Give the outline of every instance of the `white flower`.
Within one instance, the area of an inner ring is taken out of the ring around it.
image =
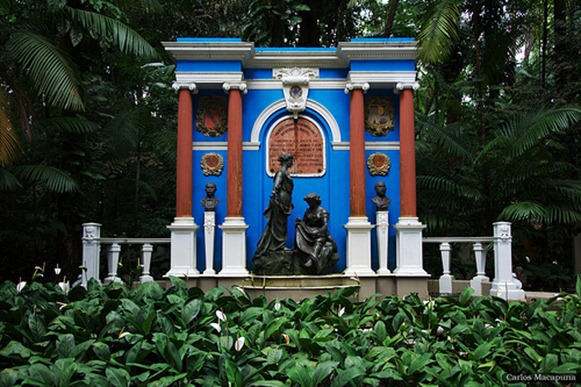
[[[131,334],[130,332],[125,331],[119,334],[119,339],[120,339]]]
[[[68,293],[69,289],[69,283],[67,282],[59,282],[58,285],[65,294]]]
[[[210,323],[210,324],[219,334],[221,331],[221,326],[217,323]]]
[[[27,282],[25,281],[21,281],[17,284],[16,288],[18,292],[21,292],[24,287],[26,286]]]
[[[274,306],[275,311],[278,311],[276,312],[280,311],[281,307],[281,305],[278,301]]]
[[[443,327],[439,326],[438,327],[436,331],[437,336],[438,335],[442,335],[444,334],[445,330]]]
[[[217,309],[216,314],[217,318],[221,321],[226,322],[227,320],[226,316],[222,311],[218,310]]]
[[[55,274],[58,275],[60,274],[61,270],[61,268],[57,265],[54,269]]]
[[[338,313],[338,316],[341,317],[345,312],[345,307],[344,307],[340,309]]]
[[[235,349],[238,353],[241,350],[244,345],[245,341],[245,339],[244,337],[240,337],[236,340],[235,345]]]

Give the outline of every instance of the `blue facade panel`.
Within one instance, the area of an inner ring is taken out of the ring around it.
[[[182,61],[178,61],[176,65],[176,71],[179,72],[238,72],[242,71],[242,65],[240,61],[189,61],[184,60]]]
[[[388,61],[370,60],[365,61],[352,61],[350,67],[352,71],[388,71],[392,72],[401,71],[415,71],[415,62],[412,60],[394,60]]]

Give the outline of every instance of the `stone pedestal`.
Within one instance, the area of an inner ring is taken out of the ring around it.
[[[222,269],[219,274],[222,276],[246,276],[249,274],[246,268],[246,229],[250,226],[246,225],[243,217],[226,217],[224,223],[220,227],[223,233],[222,258]]]
[[[389,274],[391,273],[388,267],[388,245],[389,223],[388,219],[389,211],[376,211],[376,224],[377,246],[379,264],[379,268],[376,274]]]
[[[490,291],[490,295],[502,298],[506,300],[514,300],[525,301],[525,292],[521,288],[522,284],[513,277],[512,270],[512,246],[511,223],[507,222],[498,222],[493,223],[494,235],[495,267],[495,274]]]
[[[400,217],[397,224],[394,227],[397,232],[396,240],[397,260],[397,266],[393,273],[397,276],[429,276],[427,272],[423,269],[423,259],[422,232],[425,227],[422,223],[420,223],[417,217]]]
[[[205,275],[213,275],[216,273],[213,267],[215,234],[215,212],[211,211],[204,211],[204,240],[205,246],[206,268],[203,273]]]
[[[368,221],[367,217],[349,217],[348,222],[344,227],[347,229],[347,239],[346,243],[347,251],[346,260],[347,266],[344,274],[362,276],[375,274],[371,268],[371,230],[374,226]]]
[[[171,239],[170,262],[171,262],[170,271],[163,276],[165,277],[173,276],[180,277],[189,277],[199,275],[196,265],[196,230],[200,227],[196,225],[193,217],[176,217],[173,222],[168,228],[171,232]]]

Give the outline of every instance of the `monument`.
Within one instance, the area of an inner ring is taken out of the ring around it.
[[[424,286],[426,274],[421,267],[422,224],[417,217],[416,207],[413,92],[417,89],[415,62],[417,51],[415,42],[410,38],[353,39],[330,48],[262,48],[236,38],[179,38],[174,42],[164,42],[164,46],[176,62],[175,89],[178,93],[178,143],[176,216],[170,228],[172,232],[171,268],[167,275],[204,276],[210,264],[204,244],[204,228],[197,225],[207,211],[213,213],[216,227],[213,269],[219,278],[243,279],[256,272],[342,274],[373,282],[380,271],[415,289]],[[210,181],[223,188],[214,196],[222,205],[192,207],[191,202],[201,202],[207,193],[202,189]],[[279,266],[287,269],[271,271],[269,260],[273,255],[280,258]],[[377,203],[371,198],[381,197],[382,183],[391,198]],[[387,243],[379,243],[373,229],[380,226]],[[388,218],[379,223],[379,211]]]

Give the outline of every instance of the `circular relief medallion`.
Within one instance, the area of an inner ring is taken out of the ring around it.
[[[374,136],[384,136],[390,131],[394,130],[394,112],[390,97],[380,96],[373,96],[365,99],[365,129]]]
[[[367,160],[367,164],[370,175],[375,176],[385,176],[389,171],[391,164],[389,157],[383,153],[378,152],[370,155]]]
[[[297,99],[301,98],[302,94],[302,90],[300,86],[296,85],[293,85],[290,90],[290,94],[293,99]]]
[[[202,156],[201,163],[201,167],[204,175],[208,176],[210,175],[217,176],[221,175],[224,165],[224,161],[222,156],[218,154],[214,153],[207,153]]]

